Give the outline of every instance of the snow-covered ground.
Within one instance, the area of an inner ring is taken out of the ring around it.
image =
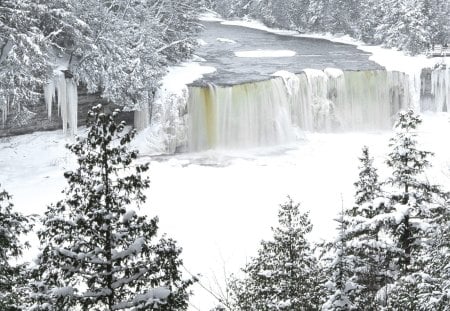
[[[201,282],[216,291],[224,284],[224,273],[237,272],[255,252],[260,240],[270,237],[270,227],[276,223],[278,205],[286,200],[287,195],[302,203],[303,209],[310,210],[314,228],[311,237],[315,240],[333,237],[335,225],[333,220],[343,203],[346,207],[352,203],[353,183],[357,175],[357,158],[363,145],[369,146],[382,176],[387,173],[384,163],[390,132],[373,133],[354,133],[338,134],[306,133],[303,139],[290,145],[248,150],[209,151],[198,153],[154,158],[142,153],[139,161],[151,161],[149,176],[152,182],[148,194],[148,203],[143,212],[159,216],[161,231],[176,239],[183,248],[183,255],[186,269],[193,273],[202,275]],[[58,200],[66,184],[62,173],[75,165],[75,161],[63,146],[72,140],[59,131],[37,133],[0,140],[0,183],[14,196],[13,201],[17,209],[24,213],[43,213],[47,205]],[[420,134],[423,147],[435,152],[434,167],[428,174],[430,181],[450,186],[450,148],[447,143],[450,126],[448,114],[426,115]],[[215,300],[197,285],[192,309],[209,310]],[[36,238],[31,237],[34,246],[25,257],[29,259],[37,252]]]

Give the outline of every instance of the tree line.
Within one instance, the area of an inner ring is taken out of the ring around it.
[[[450,30],[450,3],[445,0],[299,0],[209,0],[209,7],[226,17],[241,17],[246,16],[262,20],[266,25],[296,30],[300,32],[326,32],[347,34],[366,43],[398,48],[414,54],[422,53],[436,44],[449,44]]]
[[[1,0],[0,5],[0,109],[5,119],[5,114],[18,115],[41,99],[43,86],[51,79],[55,69],[66,70],[68,75],[86,86],[89,93],[101,92],[103,98],[131,110],[143,107],[151,101],[159,81],[168,65],[190,56],[197,41],[192,37],[200,29],[195,19],[202,1],[180,0],[101,0]]]

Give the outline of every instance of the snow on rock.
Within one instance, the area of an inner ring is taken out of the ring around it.
[[[324,71],[328,76],[336,79],[343,76],[344,74],[344,73],[341,69],[335,68],[326,68]]]
[[[204,40],[202,39],[197,39],[197,42],[199,46],[205,46],[209,44]]]
[[[271,75],[273,76],[282,78],[283,82],[286,87],[288,94],[291,96],[297,92],[299,88],[299,79],[296,74],[286,71],[282,70],[276,72]]]
[[[292,57],[296,55],[296,51],[286,50],[263,50],[257,49],[259,50],[243,51],[238,51],[234,52],[235,56],[245,58],[267,58],[286,57]]]
[[[235,44],[236,42],[236,41],[231,39],[225,38],[217,38],[216,40],[219,42],[226,43]]]
[[[149,127],[139,133],[133,143],[140,151],[149,154],[159,154],[174,153],[177,147],[186,143],[187,139],[186,135],[187,117],[187,104],[189,95],[187,85],[200,78],[204,75],[216,71],[215,67],[203,66],[195,62],[187,62],[180,65],[169,68],[168,72],[161,82],[161,86],[157,92],[150,113],[151,122]]]

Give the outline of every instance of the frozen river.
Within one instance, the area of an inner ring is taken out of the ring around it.
[[[196,54],[206,60],[203,64],[217,68],[215,73],[207,75],[196,83],[207,82],[212,82],[218,85],[228,85],[267,79],[273,73],[280,70],[287,70],[291,72],[298,73],[304,69],[316,69],[323,70],[328,67],[337,68],[344,70],[364,70],[383,69],[380,65],[369,60],[370,54],[350,45],[332,42],[327,40],[302,37],[295,37],[291,35],[282,35],[235,25],[226,25],[219,22],[209,22],[203,21],[204,30],[199,37],[201,46],[197,49]]]

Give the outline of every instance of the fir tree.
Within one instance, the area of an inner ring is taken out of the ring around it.
[[[99,104],[89,112],[91,126],[86,138],[78,138],[77,142],[67,147],[77,156],[79,165],[76,170],[64,173],[69,185],[65,192],[65,198],[54,205],[49,206],[42,220],[43,229],[38,232],[42,250],[36,273],[38,277],[34,283],[33,310],[53,310],[58,311],[79,309],[84,310],[183,310],[187,308],[188,290],[193,280],[183,280],[179,269],[182,263],[179,257],[181,250],[173,240],[164,237],[155,242],[158,219],[141,216],[131,208],[142,205],[145,201],[144,190],[149,187],[149,179],[142,176],[148,169],[148,164],[133,164],[137,156],[137,151],[128,151],[128,145],[135,134],[135,130],[125,133],[125,124],[116,122],[117,110],[112,114],[105,113]]]
[[[391,202],[394,209],[391,214],[391,220],[388,225],[392,239],[399,252],[397,263],[399,270],[399,277],[392,285],[388,295],[388,308],[401,308],[416,309],[426,303],[423,299],[426,293],[434,292],[437,284],[432,272],[428,267],[432,264],[432,259],[429,255],[432,250],[430,246],[433,242],[437,229],[433,219],[437,214],[443,198],[443,194],[438,186],[430,185],[424,175],[426,168],[430,166],[429,158],[433,153],[421,150],[418,147],[416,130],[421,123],[421,118],[411,110],[405,112],[401,112],[395,125],[396,133],[390,143],[391,151],[388,157],[387,163],[393,170],[392,175],[387,182],[394,188],[391,197]]]
[[[380,184],[378,178],[377,170],[373,167],[373,158],[370,157],[368,147],[364,146],[362,151],[362,155],[359,159],[360,163],[358,181],[354,184],[356,188],[355,199],[355,205],[350,209],[345,210],[347,229],[343,234],[343,239],[346,243],[347,247],[347,254],[352,264],[354,275],[354,282],[359,285],[359,291],[357,296],[355,296],[354,303],[357,309],[373,310],[377,309],[376,299],[377,292],[391,279],[387,270],[389,266],[388,256],[386,247],[388,244],[384,239],[384,225],[383,220],[375,217],[383,214],[389,211],[389,205],[381,197],[382,193]]]
[[[262,242],[257,256],[250,261],[243,270],[245,278],[234,282],[231,289],[235,297],[236,308],[240,310],[319,310],[321,303],[320,275],[317,261],[305,236],[313,229],[309,219],[308,213],[300,213],[298,204],[294,204],[291,199],[285,204],[281,205],[278,216],[279,224],[277,228],[272,228],[274,240]]]
[[[346,239],[348,223],[344,216],[344,212],[341,212],[339,219],[335,220],[338,222],[338,237],[333,241],[324,245],[325,255],[323,259],[326,263],[326,269],[329,280],[324,284],[327,289],[327,301],[322,305],[322,310],[327,311],[337,311],[356,310],[356,307],[353,301],[358,294],[361,288],[355,281],[354,266],[355,265],[353,256],[350,253]]]
[[[21,310],[21,293],[26,281],[26,264],[12,265],[11,261],[20,257],[26,247],[30,247],[28,243],[24,244],[20,242],[20,236],[29,232],[32,229],[31,216],[26,217],[16,212],[13,212],[13,205],[10,201],[11,197],[5,190],[0,190],[0,310],[10,311]]]
[[[392,168],[392,176],[388,178],[387,183],[394,187],[394,192],[391,197],[392,202],[396,209],[397,221],[393,229],[398,245],[405,252],[398,261],[402,271],[406,272],[411,269],[411,258],[414,246],[418,243],[414,243],[421,233],[421,221],[426,221],[430,215],[429,205],[432,201],[433,193],[438,193],[438,188],[423,180],[422,176],[426,168],[430,166],[429,158],[433,153],[418,149],[416,139],[417,135],[415,131],[422,121],[420,117],[411,110],[405,112],[400,112],[395,126],[396,130],[396,134],[391,140],[389,145],[391,150],[388,156],[387,165]]]

